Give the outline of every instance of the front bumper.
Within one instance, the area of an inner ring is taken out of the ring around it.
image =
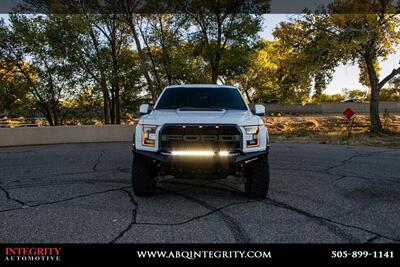
[[[258,160],[268,155],[268,149],[263,151],[247,153],[239,152],[234,155],[230,155],[225,157],[215,156],[206,157],[176,156],[161,151],[155,152],[142,151],[133,149],[134,158],[139,157],[147,159],[148,163],[152,165],[154,170],[160,175],[172,175],[179,177],[195,178],[196,177],[210,179],[218,179],[223,178],[229,175],[242,175],[245,171],[249,167]]]
[[[243,163],[248,163],[255,160],[259,158],[265,157],[268,153],[268,146],[267,149],[262,151],[248,153],[238,152],[234,155],[230,155],[225,158],[215,157],[211,157],[203,159],[205,161],[209,160],[214,161],[227,161],[238,164]],[[183,158],[175,156],[170,153],[162,151],[152,152],[133,149],[133,154],[163,163],[169,162],[186,160],[190,161],[195,159],[196,157],[190,158],[190,156]]]

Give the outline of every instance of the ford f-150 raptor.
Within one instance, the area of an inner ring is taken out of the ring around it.
[[[192,178],[220,179],[232,175],[241,176],[245,182],[245,191],[249,197],[258,198],[266,197],[269,185],[269,172],[268,157],[269,139],[268,132],[260,116],[265,115],[265,107],[261,105],[255,105],[254,110],[250,110],[238,89],[233,86],[211,85],[177,85],[166,87],[160,95],[153,108],[147,104],[141,104],[140,109],[141,117],[135,128],[133,149],[132,184],[134,193],[139,196],[149,196],[154,193],[156,184],[156,177],[160,176],[171,175],[177,178]]]

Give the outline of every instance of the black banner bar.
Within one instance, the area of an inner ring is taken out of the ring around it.
[[[171,264],[183,266],[198,265],[230,265],[280,266],[284,264],[293,263],[304,266],[345,266],[349,264],[367,266],[400,266],[400,244],[8,244],[1,244],[0,249],[0,266],[96,266],[141,266]]]
[[[312,13],[319,14],[327,12],[352,14],[357,13],[368,13],[373,14],[383,12],[397,14],[400,8],[400,4],[399,0],[379,0],[381,1],[365,0],[218,0],[123,0],[60,0],[0,0],[0,13],[20,13],[43,14],[67,14],[94,13],[98,14],[103,13],[122,14],[129,12],[138,14],[183,13],[212,13],[218,10],[230,13],[265,14],[295,14]],[[333,3],[338,3],[345,4],[344,9],[329,11],[330,7]],[[381,8],[385,5],[385,9]]]

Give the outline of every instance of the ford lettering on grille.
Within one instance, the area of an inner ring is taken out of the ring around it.
[[[165,135],[161,135],[161,140],[164,141],[176,141],[195,142],[236,142],[240,141],[240,136],[238,135],[167,135],[163,134]]]

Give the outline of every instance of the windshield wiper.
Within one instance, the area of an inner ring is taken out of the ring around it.
[[[231,108],[224,107],[218,106],[210,106],[207,108],[211,108],[223,110],[230,110]]]
[[[178,109],[182,111],[200,110],[203,111],[215,111],[230,110],[230,108],[226,108],[218,106],[197,107],[189,106],[182,106],[173,105],[169,106],[165,106],[156,108],[159,109]]]
[[[173,105],[169,106],[159,107],[156,109],[178,109],[182,107],[180,106]]]
[[[219,107],[182,107],[178,109],[181,111],[222,111],[223,109]]]

